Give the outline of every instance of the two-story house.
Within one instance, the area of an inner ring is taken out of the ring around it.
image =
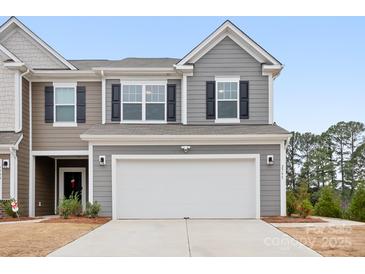
[[[0,199],[17,198],[23,215],[37,216],[55,214],[60,199],[74,192],[79,193],[83,206],[89,201],[98,201],[101,205],[101,214],[117,219],[130,218],[258,218],[262,216],[285,215],[285,147],[290,134],[273,122],[273,82],[282,69],[282,64],[228,20],[181,59],[167,58],[128,58],[120,60],[67,60],[54,50],[16,18],[12,17],[0,27],[0,157],[2,165],[0,176]]]

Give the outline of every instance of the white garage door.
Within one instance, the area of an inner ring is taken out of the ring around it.
[[[118,219],[141,218],[182,218],[186,217],[195,218],[256,218],[259,214],[259,202],[257,198],[259,191],[259,185],[256,181],[259,170],[256,166],[257,158],[249,158],[245,154],[242,159],[238,155],[214,158],[192,156],[183,159],[178,156],[166,156],[162,158],[151,156],[136,156],[132,159],[125,156],[113,156],[113,217]]]

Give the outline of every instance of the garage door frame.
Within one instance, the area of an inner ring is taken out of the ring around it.
[[[117,189],[117,160],[136,160],[140,159],[140,160],[179,159],[253,159],[255,162],[255,173],[256,195],[256,218],[259,219],[260,217],[260,154],[165,154],[161,155],[112,155],[112,216],[113,220],[117,220],[117,194],[115,190]]]

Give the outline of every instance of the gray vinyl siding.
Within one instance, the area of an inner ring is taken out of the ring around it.
[[[240,79],[249,81],[249,119],[243,119],[240,123],[247,124],[268,124],[268,76],[262,76],[261,64],[232,40],[228,36],[212,49],[194,64],[194,76],[188,77],[187,84],[187,115],[189,124],[201,124],[214,123],[214,120],[206,120],[206,81],[214,81],[216,76],[240,76]]]
[[[46,86],[52,85],[52,83],[38,82],[32,82],[32,116],[33,150],[88,150],[88,143],[80,139],[80,135],[91,127],[96,124],[101,124],[102,115],[101,94],[101,82],[78,82],[78,86],[85,86],[86,90],[86,123],[78,123],[78,127],[53,127],[53,123],[45,123],[44,90]]]
[[[233,145],[231,146],[193,146],[193,149],[188,153],[193,154],[260,154],[260,179],[261,183],[260,187],[261,191],[261,216],[271,216],[280,215],[280,145]],[[111,216],[112,212],[111,159],[111,155],[126,154],[182,154],[180,146],[95,146],[93,150],[93,168],[94,200],[99,202],[102,205],[101,214],[107,216]],[[266,155],[274,155],[274,165],[270,166],[266,164]],[[98,160],[100,155],[106,155],[106,166],[100,166]]]
[[[106,123],[120,123],[115,121],[111,121],[111,105],[112,85],[115,84],[120,84],[120,80],[118,79],[109,79],[111,80],[106,80],[106,96],[105,94],[106,100]],[[167,84],[176,84],[176,123],[179,123],[181,120],[181,80],[179,79],[169,79]]]
[[[29,147],[30,143],[29,141],[30,137],[29,116],[29,82],[23,78],[22,81],[22,130],[23,138],[20,142],[18,152],[17,150],[18,168],[17,172],[18,180],[17,186],[18,188],[18,198],[19,208],[23,215],[28,216],[29,194]]]

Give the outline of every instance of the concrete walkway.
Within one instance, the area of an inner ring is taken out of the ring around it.
[[[144,256],[148,257],[155,256],[177,256],[181,257],[188,256],[318,256],[320,255],[274,227],[260,220],[194,220],[128,220],[112,221],[100,227],[71,243],[53,252],[48,256]]]

